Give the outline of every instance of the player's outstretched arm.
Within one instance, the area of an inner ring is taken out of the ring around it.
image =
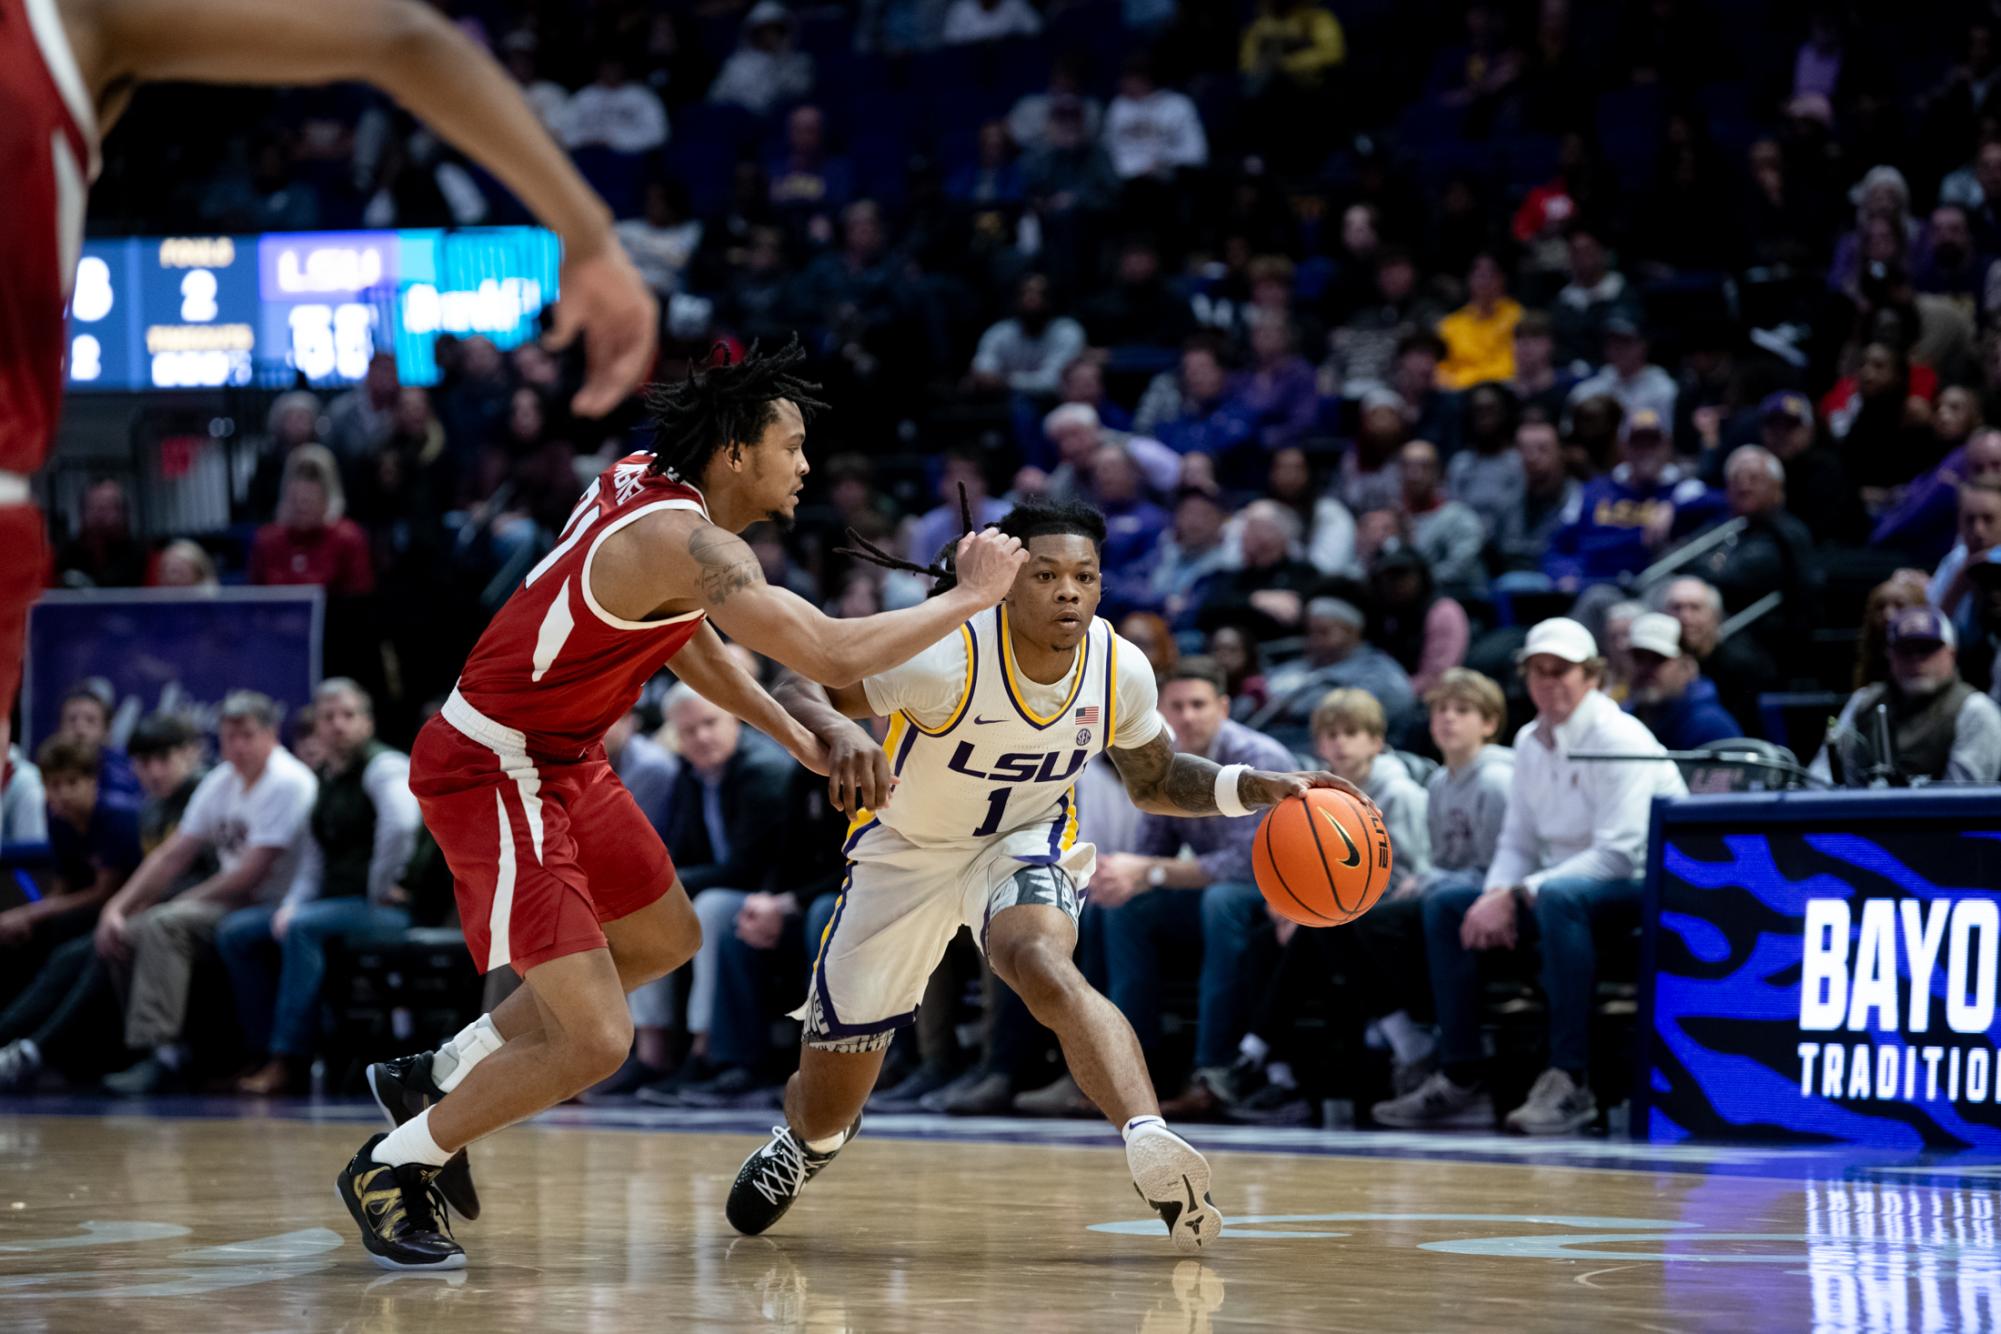
[[[1186,817],[1221,815],[1215,789],[1223,767],[1205,758],[1175,751],[1169,734],[1164,730],[1146,744],[1131,748],[1113,748],[1108,752],[1133,803],[1147,813]],[[1326,771],[1276,773],[1237,766],[1236,797],[1246,809],[1269,806],[1314,787],[1337,788],[1368,802],[1366,795],[1348,781]]]
[[[586,338],[587,375],[573,406],[583,416],[603,416],[634,389],[654,361],[657,305],[614,237],[610,211],[571,165],[503,69],[435,9],[418,0],[62,0],[60,10],[84,75],[108,125],[136,83],[160,80],[253,84],[319,84],[352,79],[377,86],[508,186],[564,243],[561,297],[554,315],[553,341],[561,345],[581,332]]]
[[[735,640],[810,679],[833,687],[847,686],[899,666],[1005,596],[1027,554],[1018,540],[989,529],[967,535],[960,543],[956,559],[957,587],[918,606],[854,619],[832,619],[790,591],[768,585],[755,555],[739,536],[712,525],[698,525],[686,537],[686,559],[693,564],[697,602],[717,626]]]
[[[806,767],[824,776],[828,773],[826,751],[814,733],[785,708],[733,659],[713,627],[705,624],[675,656],[671,665],[676,677],[712,703],[768,735],[781,744]]]
[[[875,714],[860,684],[831,689],[789,671],[773,687],[773,695],[790,717],[807,730],[826,750],[830,801],[840,811],[880,810],[889,802],[895,781],[886,752],[852,721]]]

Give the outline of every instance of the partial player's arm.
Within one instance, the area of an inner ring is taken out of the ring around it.
[[[1110,749],[1109,754],[1133,803],[1145,812],[1169,816],[1201,817],[1225,814],[1217,802],[1217,781],[1225,768],[1205,758],[1175,751],[1170,734],[1164,730],[1139,747]],[[1368,797],[1352,784],[1326,771],[1276,773],[1231,765],[1236,771],[1235,794],[1239,805],[1246,808],[1269,806],[1314,787],[1341,789],[1367,803]]]
[[[298,4],[255,0],[59,0],[70,41],[107,127],[139,82],[180,81],[250,84],[320,84],[353,79],[377,86],[507,185],[563,242],[565,260],[551,341],[565,344],[580,331],[586,335],[587,378],[573,405],[582,416],[601,416],[629,394],[652,364],[657,321],[657,306],[614,237],[610,211],[570,164],[510,79],[495,62],[437,10],[416,0],[315,0]]]
[[[886,751],[852,720],[875,715],[861,684],[831,688],[787,671],[774,686],[773,695],[791,719],[808,731],[825,749],[830,799],[836,809],[846,812],[880,809],[889,802],[895,781]]]
[[[596,560],[592,588],[602,606],[635,619],[699,607],[730,638],[813,680],[834,686],[847,686],[899,666],[1005,596],[1026,556],[1020,541],[991,530],[968,535],[958,546],[956,587],[915,607],[854,619],[832,619],[790,591],[768,585],[755,554],[740,537],[716,526],[674,512],[634,524],[609,539]]]
[[[805,766],[822,775],[828,773],[824,750],[813,732],[803,725],[733,659],[717,632],[706,623],[674,657],[670,666],[677,678],[713,703],[778,741]]]

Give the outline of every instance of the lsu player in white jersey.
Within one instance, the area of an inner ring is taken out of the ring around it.
[[[1136,1036],[1121,1012],[1088,985],[1073,961],[1077,920],[1096,859],[1093,847],[1079,838],[1074,783],[1091,758],[1108,749],[1134,803],[1149,812],[1188,816],[1241,815],[1314,786],[1353,788],[1329,773],[1267,773],[1178,753],[1160,714],[1152,669],[1145,656],[1097,616],[1104,517],[1084,505],[1021,504],[998,525],[1030,553],[1006,599],[901,667],[837,690],[792,677],[773,695],[829,748],[835,802],[853,817],[846,836],[847,879],[809,980],[800,1068],[785,1087],[785,1122],[741,1167],[726,1205],[729,1222],[747,1235],[768,1230],[855,1132],[895,1030],[913,1019],[927,980],[961,925],[969,926],[995,971],[1058,1037],[1077,1084],[1123,1134],[1134,1183],[1182,1250],[1198,1250],[1221,1231],[1205,1158],[1164,1124]],[[888,737],[880,747],[848,719],[888,717]]]

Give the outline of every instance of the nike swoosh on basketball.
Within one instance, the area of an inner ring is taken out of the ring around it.
[[[1354,867],[1359,865],[1361,860],[1359,850],[1349,834],[1330,812],[1323,809],[1317,811],[1338,834],[1347,850],[1347,859],[1339,864],[1345,867]]]

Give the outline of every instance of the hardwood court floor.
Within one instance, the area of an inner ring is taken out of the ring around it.
[[[389,1276],[369,1265],[331,1188],[335,1170],[366,1133],[364,1108],[292,1109],[253,1119],[37,1114],[18,1102],[0,1108],[0,1331],[46,1331],[626,1331],[1135,1331],[1158,1334],[1260,1329],[1346,1331],[1991,1329],[2001,1324],[2001,1239],[1982,1169],[1592,1144],[1541,1149],[1512,1140],[1190,1131],[1217,1167],[1216,1199],[1232,1223],[1200,1261],[1180,1258],[1138,1203],[1110,1131],[1016,1123],[909,1123],[862,1136],[768,1238],[738,1239],[722,1219],[724,1192],[756,1138],[742,1119],[731,1133],[657,1133],[620,1118],[572,1113],[512,1131],[474,1150],[486,1215],[458,1229],[471,1263],[461,1275]],[[1232,1139],[1299,1152],[1231,1150]]]

